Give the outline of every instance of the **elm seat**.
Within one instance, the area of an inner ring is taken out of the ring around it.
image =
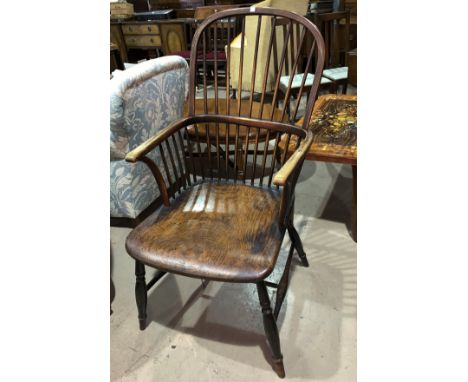
[[[281,192],[273,189],[249,186],[226,181],[220,182],[204,182],[189,189],[176,198],[170,207],[161,207],[140,224],[128,237],[126,246],[128,252],[133,258],[153,267],[164,270],[168,268],[173,272],[190,276],[230,282],[253,282],[264,279],[273,270],[282,240],[279,219]]]

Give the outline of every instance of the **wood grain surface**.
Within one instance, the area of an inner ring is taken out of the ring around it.
[[[264,279],[273,269],[282,240],[278,217],[281,199],[281,191],[267,188],[254,187],[228,182],[206,182],[194,186],[173,201],[170,207],[162,207],[149,217],[130,234],[126,244],[128,253],[137,260],[157,268],[194,277],[206,278],[215,280],[237,282],[253,282]]]
[[[317,160],[356,165],[357,161],[357,96],[345,95],[328,94],[319,97],[315,105],[313,113],[310,120],[309,127],[313,134],[313,142],[307,154],[306,159],[311,160]],[[292,152],[295,148],[295,139],[293,136],[288,144],[289,148],[288,152]],[[283,137],[280,146],[283,151],[286,147],[286,137]],[[302,125],[304,119],[300,119],[295,125]]]

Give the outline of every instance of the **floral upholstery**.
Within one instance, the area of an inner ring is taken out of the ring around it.
[[[135,218],[159,196],[159,190],[153,176],[147,166],[142,163],[129,163],[124,160],[126,154],[172,122],[182,117],[184,104],[188,90],[188,65],[182,57],[176,56],[166,56],[147,61],[134,66],[124,71],[115,72],[111,81],[110,104],[110,209],[111,217],[122,217]],[[158,163],[157,153],[152,153],[153,159]],[[164,178],[168,176],[161,165]]]

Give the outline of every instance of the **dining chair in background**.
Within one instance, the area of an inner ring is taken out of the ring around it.
[[[349,42],[350,15],[349,11],[342,11],[338,12],[334,12],[318,14],[316,16],[317,25],[322,33],[325,42],[326,56],[325,68],[323,72],[323,77],[333,82],[333,92],[336,93],[338,89],[338,86],[342,86],[342,94],[346,94],[348,82],[348,62]]]

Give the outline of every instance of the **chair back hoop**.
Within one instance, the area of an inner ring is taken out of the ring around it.
[[[188,115],[207,114],[218,114],[243,116],[264,120],[288,121],[292,124],[301,117],[298,115],[303,95],[306,99],[302,129],[307,129],[317,95],[324,66],[325,48],[324,41],[319,30],[310,20],[296,13],[278,9],[250,7],[230,9],[214,13],[205,19],[197,28],[193,37],[190,60],[190,70],[188,108]],[[294,95],[296,99],[295,107],[289,107]],[[214,92],[214,97],[208,97],[209,88]],[[197,89],[203,95],[197,94]]]

